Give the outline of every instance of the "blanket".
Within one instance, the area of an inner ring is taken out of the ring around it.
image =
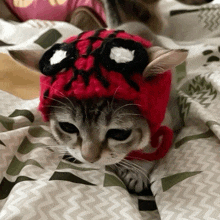
[[[61,42],[71,35],[80,33],[80,30],[67,23],[31,20],[21,24],[0,20],[0,40],[1,44],[0,71],[0,98],[1,102],[0,111],[0,220],[29,219],[88,219],[153,220],[202,220],[220,220],[220,103],[220,41],[219,24],[220,5],[214,3],[203,6],[187,6],[168,0],[161,5],[168,24],[163,36],[159,36],[160,41],[166,48],[181,48],[189,50],[189,55],[186,62],[176,67],[174,72],[180,113],[184,126],[177,136],[167,156],[160,160],[150,176],[151,189],[141,195],[131,195],[117,176],[109,168],[96,169],[72,160],[64,155],[57,156],[51,149],[57,145],[52,136],[48,124],[43,122],[41,116],[37,110],[38,103],[37,92],[38,83],[35,82],[39,77],[38,73],[29,70],[14,61],[9,57],[8,50],[15,49],[46,49],[56,42]],[[10,61],[12,69],[5,69],[3,61]],[[30,79],[21,85],[14,77],[20,77],[20,81]],[[10,82],[13,87],[5,85],[4,82]]]

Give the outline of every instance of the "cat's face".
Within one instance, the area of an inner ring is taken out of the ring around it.
[[[68,154],[82,162],[88,163],[92,163],[99,166],[113,164],[120,162],[130,151],[139,149],[148,148],[150,137],[150,132],[147,121],[140,113],[137,106],[127,101],[102,98],[103,99],[78,100],[72,99],[71,101],[66,99],[55,101],[51,107],[50,123],[52,132],[55,138],[60,145],[59,150]]]

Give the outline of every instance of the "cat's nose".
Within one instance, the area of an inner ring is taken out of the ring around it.
[[[100,152],[98,148],[93,146],[82,146],[81,153],[83,158],[87,161],[91,163],[93,163],[99,160],[100,158]]]
[[[82,157],[87,161],[91,163],[93,163],[99,160],[100,158],[100,156],[87,155],[83,155],[82,153]]]

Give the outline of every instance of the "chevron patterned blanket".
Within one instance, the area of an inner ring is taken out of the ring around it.
[[[184,126],[177,136],[172,148],[165,158],[161,159],[150,176],[151,190],[146,195],[130,195],[120,180],[108,169],[92,169],[84,164],[74,163],[64,156],[59,157],[49,150],[49,146],[57,145],[52,139],[48,124],[43,122],[37,108],[39,102],[35,88],[39,85],[27,80],[24,87],[17,86],[16,89],[6,85],[14,74],[25,80],[24,71],[13,72],[20,69],[16,68],[5,73],[0,55],[0,175],[0,220],[28,219],[35,220],[71,219],[94,220],[102,219],[109,220],[160,220],[220,220],[220,214],[220,30],[220,5],[214,3],[203,6],[190,7],[168,0],[162,3],[163,11],[168,20],[168,25],[164,34],[158,38],[166,48],[183,48],[189,50],[189,55],[186,62],[176,67],[174,77],[176,82],[180,112]],[[33,20],[28,21],[22,24],[12,23],[0,20],[0,52],[6,57],[9,49],[46,49],[56,42],[61,42],[66,38],[80,31],[74,27],[62,22],[52,22]],[[39,77],[32,72],[26,73],[35,79]]]

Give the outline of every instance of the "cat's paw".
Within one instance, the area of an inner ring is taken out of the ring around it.
[[[134,193],[140,193],[148,189],[149,181],[147,174],[148,173],[139,172],[136,170],[129,169],[123,166],[119,165],[117,165],[117,169],[115,171],[119,178],[123,181],[127,188],[129,192]]]
[[[125,168],[123,172],[123,177],[121,177],[126,186],[130,192],[139,193],[140,193],[148,188],[149,182],[148,178],[146,177],[145,177],[139,173],[135,173],[134,171],[129,170]]]

